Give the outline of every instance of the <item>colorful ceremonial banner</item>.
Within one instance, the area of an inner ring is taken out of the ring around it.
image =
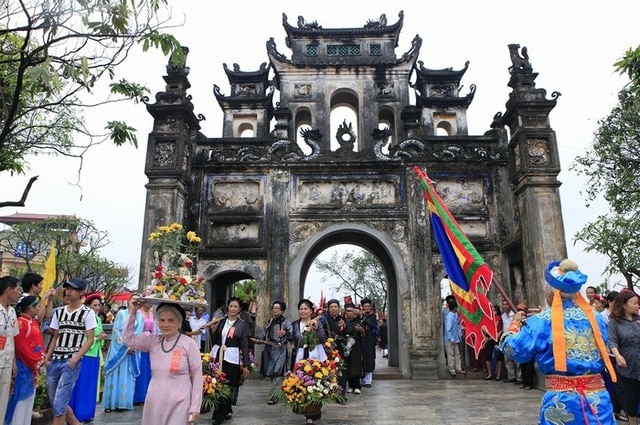
[[[471,243],[434,188],[432,182],[422,170],[417,166],[413,169],[421,180],[430,216],[432,231],[443,261],[449,279],[452,292],[456,299],[461,320],[465,330],[465,342],[474,349],[476,358],[481,350],[483,338],[483,330],[493,338],[497,340],[497,331],[493,307],[486,295],[492,282],[493,273]]]
[[[56,253],[55,242],[52,242],[50,250],[49,255],[45,263],[45,267],[43,277],[43,283],[40,295],[43,296],[53,285],[55,281],[56,277]]]

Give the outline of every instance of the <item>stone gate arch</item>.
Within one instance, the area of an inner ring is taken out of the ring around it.
[[[295,306],[304,293],[305,279],[313,261],[324,250],[335,245],[345,243],[359,246],[368,250],[379,260],[387,275],[388,292],[389,359],[389,366],[397,366],[405,377],[411,377],[408,355],[407,351],[398,349],[402,346],[406,346],[405,327],[410,325],[410,321],[404,315],[399,301],[409,292],[407,275],[401,254],[390,237],[386,234],[366,225],[357,223],[333,225],[309,237],[294,255],[289,267],[290,283],[289,305]]]
[[[379,257],[395,284],[393,308],[397,338],[397,361],[405,377],[435,379],[443,368],[440,357],[442,324],[439,280],[443,270],[440,255],[431,238],[429,218],[421,187],[411,168],[417,165],[427,170],[442,198],[509,294],[523,294],[526,304],[543,305],[540,288],[545,263],[567,256],[557,179],[560,167],[556,136],[548,118],[559,97],[555,91],[549,100],[544,89],[535,87],[536,76],[526,55],[511,50],[507,84],[511,89],[505,109],[488,119],[489,127],[480,135],[468,135],[467,110],[474,97],[476,86],[471,83],[469,93],[461,94],[461,81],[470,63],[461,68],[429,69],[418,59],[422,40],[415,35],[407,52],[395,55],[404,16],[400,11],[397,22],[389,24],[385,15],[358,28],[325,28],[300,16],[295,27],[284,14],[282,23],[291,57],[280,52],[272,38],[266,44],[267,61],[254,71],[244,71],[235,63],[232,69],[223,64],[231,91],[226,96],[216,84],[213,92],[224,115],[221,137],[208,137],[201,132],[191,95],[187,63],[167,65],[165,91],[157,93],[153,103],[146,99],[146,106],[154,121],[148,140],[145,173],[148,177],[144,235],[161,225],[177,221],[202,236],[198,262],[199,273],[211,282],[224,282],[226,271],[240,271],[257,280],[258,327],[268,320],[270,302],[280,298],[296,305],[304,273],[316,251],[339,240],[358,240]],[[331,94],[346,89],[358,100],[357,123],[343,123],[336,132],[331,132]],[[150,245],[145,236],[142,242],[140,286],[145,287],[152,270]],[[238,128],[249,122],[255,137],[239,137]],[[304,151],[298,145],[298,130],[306,147]],[[438,135],[444,122],[449,126],[446,134]],[[390,121],[390,128],[380,128],[380,121]],[[338,141],[339,149],[331,150],[331,140]]]

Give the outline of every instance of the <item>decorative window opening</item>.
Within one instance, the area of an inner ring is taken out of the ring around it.
[[[305,142],[304,138],[301,134],[302,130],[312,130],[312,119],[310,111],[305,108],[297,111],[295,118],[295,140],[297,144],[306,156],[312,153],[312,148]]]
[[[350,90],[342,89],[335,93],[331,99],[330,126],[330,150],[335,151],[339,149],[343,151],[353,151],[357,152],[361,150],[361,142],[358,137],[360,123],[359,118],[358,96]],[[339,131],[342,125],[343,131]],[[337,140],[340,136],[340,141]]]
[[[243,123],[238,127],[238,131],[241,138],[255,137],[255,132],[252,124],[248,123]]]
[[[377,128],[380,130],[388,129],[390,131],[390,135],[385,144],[381,150],[384,154],[388,154],[390,148],[396,145],[395,134],[394,127],[395,129],[395,117],[393,111],[389,109],[384,108],[379,112],[378,117],[378,123]]]
[[[356,56],[361,55],[361,46],[357,45],[327,45],[327,55],[338,56]]]
[[[452,127],[450,123],[446,121],[442,121],[437,124],[436,133],[437,136],[450,136],[452,132]]]
[[[373,44],[371,45],[370,46],[370,55],[378,56],[382,54],[382,49],[380,44]]]
[[[306,52],[307,56],[317,56],[318,54],[318,46],[316,45],[307,45],[306,48]]]

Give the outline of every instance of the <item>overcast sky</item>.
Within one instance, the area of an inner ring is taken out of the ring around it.
[[[640,44],[637,19],[640,14],[640,3],[618,0],[581,3],[543,0],[534,2],[496,1],[354,1],[350,2],[329,0],[314,2],[273,1],[265,2],[216,2],[209,0],[172,0],[175,25],[185,22],[173,31],[182,43],[190,48],[188,62],[195,113],[206,115],[201,131],[208,137],[221,137],[222,114],[212,92],[215,83],[226,96],[231,92],[222,64],[238,63],[243,71],[255,71],[267,59],[265,44],[273,36],[279,53],[292,56],[285,44],[281,13],[286,13],[290,24],[295,25],[300,14],[309,22],[316,21],[325,28],[362,27],[369,19],[376,20],[385,13],[389,24],[397,22],[399,10],[404,10],[404,24],[396,54],[400,56],[410,49],[411,41],[417,33],[423,40],[419,58],[427,68],[463,68],[466,60],[471,63],[462,81],[464,95],[472,83],[477,86],[476,96],[468,110],[469,135],[481,135],[487,130],[496,112],[503,111],[511,89],[507,86],[510,62],[507,44],[515,43],[526,46],[535,72],[539,73],[536,85],[547,90],[547,98],[554,90],[563,93],[550,117],[551,125],[556,132],[561,155],[561,192],[569,256],[575,259],[593,283],[598,284],[607,259],[598,255],[587,255],[581,246],[574,246],[571,240],[576,231],[607,208],[602,203],[587,209],[580,193],[585,182],[568,170],[576,155],[583,154],[592,141],[598,120],[606,116],[616,102],[616,95],[627,79],[614,73],[612,64],[629,48]],[[142,104],[129,104],[98,111],[87,111],[87,121],[101,129],[109,119],[125,119],[138,130],[141,148],[100,146],[86,156],[79,186],[76,186],[78,162],[59,158],[41,157],[33,160],[27,175],[10,177],[6,173],[0,174],[1,199],[18,199],[30,176],[39,175],[24,208],[3,208],[0,214],[25,213],[74,214],[94,221],[99,228],[108,231],[111,245],[103,250],[103,255],[134,270],[137,282],[145,198],[144,161],[147,137],[153,122]],[[149,85],[152,97],[163,89],[166,59],[159,53],[136,53],[119,71],[119,75]]]

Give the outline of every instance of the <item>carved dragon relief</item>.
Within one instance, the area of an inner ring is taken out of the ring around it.
[[[529,162],[533,165],[539,166],[544,165],[548,163],[550,158],[549,155],[549,145],[547,140],[541,139],[531,139],[527,141],[528,146],[528,150]]]
[[[176,159],[176,145],[175,141],[156,141],[153,159],[153,167],[170,167],[174,166]]]

